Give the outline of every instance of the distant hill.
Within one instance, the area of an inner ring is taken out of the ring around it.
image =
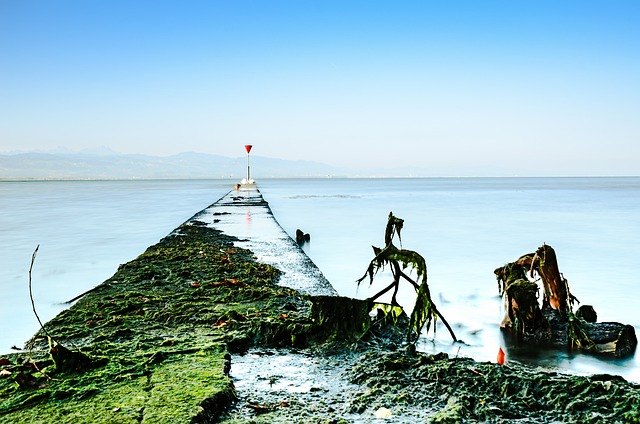
[[[0,179],[163,179],[202,178],[243,178],[246,174],[246,157],[233,158],[216,155],[193,153],[183,153],[164,157],[143,155],[91,153],[19,153],[17,154],[0,154]],[[324,177],[342,173],[338,170],[324,164],[307,161],[292,161],[255,156],[251,156],[251,177],[256,179],[265,178],[294,177]]]

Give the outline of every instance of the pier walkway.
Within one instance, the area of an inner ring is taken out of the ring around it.
[[[252,251],[260,262],[266,263],[277,268],[283,273],[279,281],[279,285],[294,289],[303,294],[314,295],[331,295],[338,296],[337,292],[317,267],[291,237],[287,234],[274,217],[267,201],[265,201],[256,185],[243,185],[237,190],[233,190],[216,202],[193,217],[190,221],[199,221],[226,234],[241,239],[234,245]]]

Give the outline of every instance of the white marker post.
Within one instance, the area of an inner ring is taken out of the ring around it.
[[[247,184],[253,184],[254,182],[250,177],[250,168],[249,155],[252,148],[252,145],[245,145],[245,148],[247,152],[247,177],[245,181],[242,183]]]

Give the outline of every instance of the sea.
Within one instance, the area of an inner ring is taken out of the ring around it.
[[[507,363],[511,361],[555,371],[576,374],[613,373],[640,384],[640,354],[624,359],[604,358],[561,349],[538,349],[509,346],[498,329],[505,312],[493,270],[547,244],[556,250],[559,267],[580,304],[594,305],[599,321],[614,321],[632,325],[640,335],[640,310],[636,268],[640,263],[640,177],[568,177],[560,178],[341,178],[259,179],[257,185],[281,226],[293,237],[298,229],[311,236],[302,248],[341,295],[366,299],[392,281],[388,269],[377,274],[370,285],[368,277],[358,284],[373,256],[372,246],[383,247],[385,226],[390,213],[405,221],[398,243],[426,258],[428,282],[434,302],[462,342],[455,343],[442,324],[424,334],[417,349],[495,362],[500,347],[507,352]],[[27,181],[0,181],[0,353],[10,353],[13,347],[20,348],[40,328],[33,308],[44,323],[69,306],[66,302],[112,276],[119,265],[132,260],[190,218],[232,190],[236,180]],[[409,286],[400,290],[397,300],[410,312],[416,297]],[[33,304],[28,292],[31,281]]]

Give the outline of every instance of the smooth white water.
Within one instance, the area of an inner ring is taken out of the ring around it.
[[[366,282],[358,288],[355,280],[363,275],[372,256],[371,245],[382,245],[387,217],[390,211],[405,221],[402,237],[403,247],[417,251],[427,259],[430,288],[437,306],[467,345],[452,345],[444,327],[439,327],[436,339],[420,343],[423,350],[442,350],[493,362],[499,346],[504,346],[498,325],[503,316],[493,270],[546,243],[557,251],[560,269],[580,302],[595,306],[601,321],[620,321],[640,328],[640,310],[636,307],[635,266],[640,256],[640,221],[640,178],[433,178],[425,179],[279,179],[258,181],[258,186],[280,224],[292,236],[298,227],[312,236],[303,248],[341,295],[365,297],[389,281],[380,273],[370,291]],[[28,270],[33,250],[40,245],[33,272],[34,295],[40,316],[45,322],[66,307],[65,302],[113,275],[118,265],[129,261],[233,188],[234,180],[175,180],[171,181],[0,181],[0,340],[0,352],[8,352],[12,344],[20,347],[39,328],[28,297]],[[607,360],[556,351],[510,352],[509,359],[579,372],[604,372],[620,374],[631,380],[640,381],[640,367],[637,359]],[[411,309],[411,290],[401,293],[401,300]]]

